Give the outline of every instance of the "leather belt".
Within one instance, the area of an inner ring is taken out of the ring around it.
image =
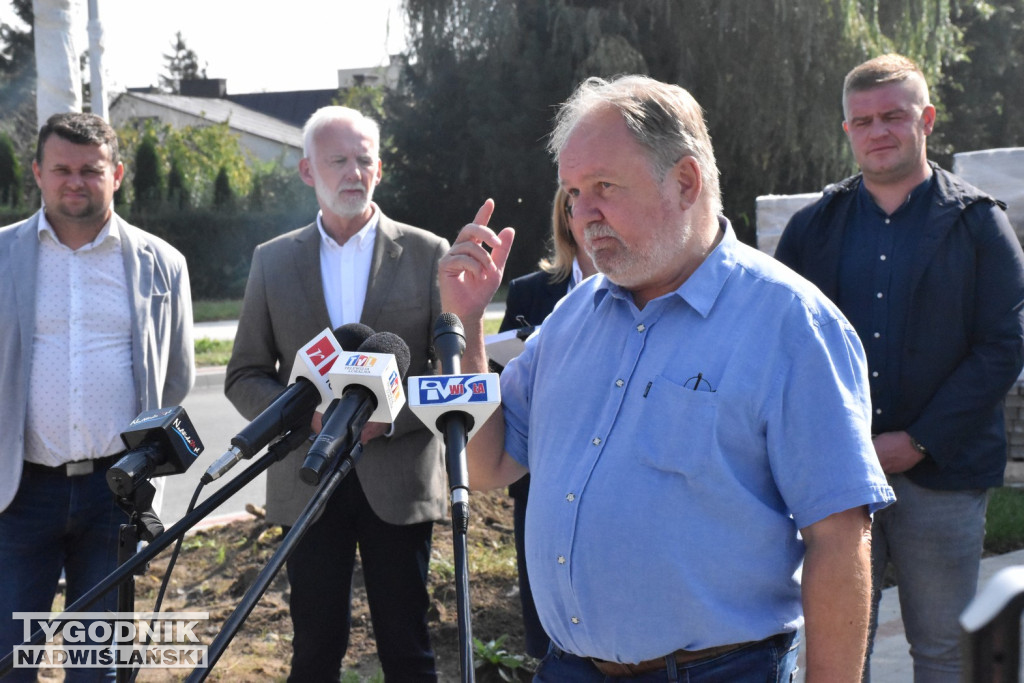
[[[667,659],[675,659],[676,664],[688,664],[698,661],[718,657],[752,645],[759,645],[773,640],[785,634],[780,634],[761,641],[751,641],[712,647],[700,650],[678,650],[665,656],[636,663],[623,663],[607,661],[594,658],[587,658],[603,675],[611,677],[627,678],[665,669],[667,668]]]
[[[58,476],[71,477],[87,475],[97,471],[104,471],[114,464],[125,455],[127,451],[121,452],[99,458],[69,462],[58,466],[49,466],[37,463],[25,461],[24,465],[26,469],[38,473]]]

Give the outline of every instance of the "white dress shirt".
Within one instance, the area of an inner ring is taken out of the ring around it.
[[[373,214],[367,223],[343,245],[339,245],[324,229],[322,221],[322,212],[317,215],[317,225],[321,236],[320,259],[321,271],[325,300],[333,330],[345,324],[359,322],[361,317],[369,280],[374,246],[380,214],[379,208],[373,205]]]
[[[110,220],[92,242],[74,251],[61,243],[42,213],[39,222],[39,249],[36,288],[36,313],[26,426],[25,460],[53,467],[68,462],[102,457],[124,450],[119,436],[136,416],[136,399],[133,377],[130,298],[122,254],[120,232]]]

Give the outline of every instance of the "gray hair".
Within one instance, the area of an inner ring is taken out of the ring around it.
[[[714,214],[722,212],[719,171],[702,109],[689,92],[679,86],[665,83],[641,75],[625,75],[609,81],[594,76],[585,80],[559,109],[547,148],[557,158],[581,119],[598,108],[610,106],[619,112],[636,141],[647,150],[654,177],[661,181],[678,160],[692,155],[700,169],[705,190]]]
[[[332,123],[342,121],[351,123],[355,126],[360,127],[373,139],[378,155],[380,143],[380,126],[375,120],[362,114],[358,111],[347,107],[333,105],[323,107],[314,112],[306,122],[303,128],[303,153],[306,158],[311,158],[314,136],[325,126]]]

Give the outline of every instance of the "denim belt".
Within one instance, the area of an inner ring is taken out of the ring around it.
[[[789,635],[787,634],[778,634],[761,641],[750,641],[741,643],[716,646],[704,649],[692,651],[688,650],[678,650],[665,656],[630,664],[607,661],[594,658],[587,658],[603,675],[612,677],[627,678],[667,668],[667,660],[672,659],[678,664],[688,664],[698,661],[717,657],[754,645],[762,645]]]
[[[24,467],[28,470],[38,473],[59,476],[70,477],[87,475],[97,471],[104,471],[114,464],[128,452],[122,451],[117,453],[99,458],[75,461],[56,466],[49,466],[27,461],[24,462]]]

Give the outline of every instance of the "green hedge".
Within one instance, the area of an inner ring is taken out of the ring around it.
[[[243,296],[253,250],[259,243],[309,223],[316,217],[315,205],[301,209],[268,211],[220,211],[212,209],[174,209],[166,207],[122,214],[129,222],[168,241],[184,254],[188,263],[193,299],[220,299],[239,298]],[[0,210],[0,226],[24,220],[32,212],[23,210],[19,212]]]

